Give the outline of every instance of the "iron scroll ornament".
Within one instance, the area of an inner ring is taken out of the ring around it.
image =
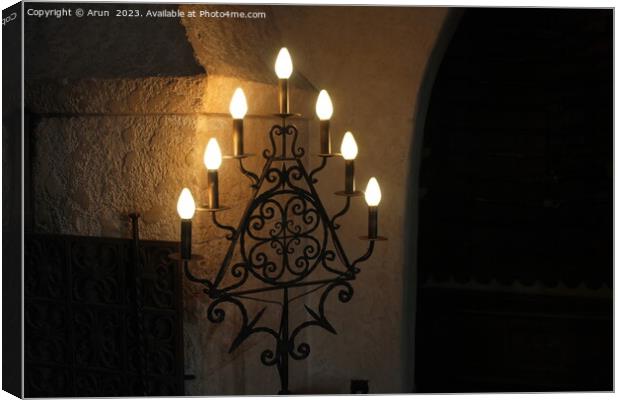
[[[330,219],[314,186],[317,181],[316,174],[326,166],[327,162],[335,154],[322,154],[321,166],[308,173],[302,161],[305,151],[298,143],[299,129],[286,121],[293,114],[277,114],[282,123],[271,128],[268,135],[271,146],[262,152],[265,162],[261,175],[257,175],[244,168],[243,160],[247,155],[235,156],[239,161],[240,170],[251,182],[253,196],[247,205],[237,228],[226,225],[217,220],[217,214],[225,209],[198,208],[199,211],[211,212],[213,224],[227,232],[228,249],[216,276],[212,279],[194,276],[186,259],[182,261],[187,280],[204,286],[203,292],[212,300],[206,314],[211,323],[221,323],[226,319],[227,308],[235,309],[241,316],[241,326],[229,348],[229,352],[235,351],[248,337],[259,333],[272,337],[275,345],[262,351],[260,357],[262,364],[277,367],[281,386],[279,394],[289,394],[288,359],[303,360],[310,355],[310,345],[299,335],[309,327],[320,327],[332,333],[337,333],[326,315],[326,302],[332,297],[345,304],[352,298],[354,291],[351,283],[360,271],[358,265],[371,257],[376,240],[386,240],[381,237],[367,239],[368,249],[363,255],[351,262],[347,256],[337,234],[339,226],[334,221],[348,211],[351,198],[359,196],[360,192],[348,194],[337,192],[346,199],[344,208]],[[308,316],[290,330],[289,306],[295,301],[322,290],[316,308],[303,304]],[[254,302],[277,306],[281,309],[278,327],[261,325],[268,306],[260,308],[251,317],[245,302]]]

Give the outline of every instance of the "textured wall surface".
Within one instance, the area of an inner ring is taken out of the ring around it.
[[[179,28],[184,31],[193,56],[182,55],[176,63],[163,62],[157,74],[157,62],[146,68],[117,68],[114,43],[124,41],[123,29],[97,37],[86,27],[81,28],[103,50],[88,77],[82,74],[82,57],[52,57],[48,72],[37,64],[29,70],[26,92],[28,108],[40,117],[31,137],[33,147],[34,227],[36,231],[109,236],[128,236],[126,213],[135,210],[142,212],[142,237],[177,241],[179,234],[176,200],[182,186],[188,186],[197,198],[204,196],[205,180],[202,156],[208,137],[217,136],[224,153],[231,153],[230,122],[227,105],[237,84],[244,88],[250,107],[246,123],[246,150],[256,153],[265,146],[277,102],[272,66],[279,46],[288,45],[295,65],[291,109],[308,117],[296,120],[309,154],[317,153],[318,123],[313,119],[316,88],[328,88],[336,109],[332,122],[332,147],[338,152],[344,130],[353,130],[360,148],[357,164],[357,187],[363,190],[369,177],[378,176],[384,195],[380,210],[380,231],[391,239],[378,245],[373,258],[363,266],[363,272],[354,283],[355,295],[347,305],[330,300],[326,306],[338,336],[319,330],[309,330],[307,339],[313,350],[307,361],[291,363],[291,390],[297,393],[348,393],[351,379],[369,379],[372,393],[410,390],[410,383],[403,372],[402,320],[402,296],[404,260],[403,218],[416,97],[428,56],[447,13],[446,9],[342,7],[261,7],[269,16],[266,21],[220,20],[208,23],[171,18],[155,37],[179,38]],[[206,320],[206,300],[198,286],[185,283],[185,339],[187,372],[198,376],[186,385],[187,394],[274,394],[279,386],[275,369],[260,366],[259,355],[266,345],[258,335],[231,354],[226,353],[238,318],[232,313],[225,323],[214,325]],[[233,226],[250,194],[246,180],[232,161],[225,161],[220,170],[221,202],[233,207],[220,218]],[[195,266],[197,273],[213,274],[225,250],[226,238],[202,214],[195,219],[194,241],[197,251],[208,251],[209,260]],[[356,198],[339,234],[351,259],[364,253],[366,244],[356,238],[366,232],[366,207],[362,198]],[[331,215],[341,209],[344,200],[331,194],[343,185],[343,160],[333,158],[321,173],[318,188]],[[54,28],[52,23],[28,28],[30,42]],[[154,60],[157,54],[155,49],[144,45],[142,59]],[[246,166],[257,172],[262,158],[254,157]],[[311,155],[305,159],[313,168],[318,162]]]
[[[185,32],[178,18],[142,18],[112,17],[119,7],[114,4],[96,4],[88,8],[110,12],[111,17],[58,18],[46,18],[26,17],[25,30],[25,72],[27,77],[36,78],[109,78],[120,77],[125,78],[159,76],[190,76],[206,72],[195,60],[192,49],[186,39]],[[149,10],[155,11],[175,8],[158,4],[133,4],[131,8],[144,13]],[[58,9],[58,3],[26,5],[26,9]]]
[[[187,12],[193,10],[214,12],[219,11],[254,12],[267,12],[267,18],[245,20],[232,18],[221,18],[209,23],[200,18],[182,18],[181,21],[187,32],[187,36],[192,45],[197,60],[210,73],[230,76],[270,83],[275,83],[277,78],[273,72],[273,62],[281,45],[282,40],[273,18],[271,7],[259,6],[231,6],[209,5],[183,5],[178,8]]]
[[[115,80],[81,80],[65,83],[49,80],[30,80],[26,89],[30,111],[44,117],[35,125],[34,142],[35,229],[39,231],[112,236],[122,236],[128,234],[123,222],[128,211],[137,210],[143,214],[143,237],[151,239],[178,240],[176,201],[181,188],[187,185],[199,201],[207,187],[202,157],[209,137],[217,137],[224,154],[232,153],[231,120],[226,110],[234,88],[240,85],[244,88],[250,103],[250,114],[246,117],[245,138],[247,152],[257,152],[267,144],[267,132],[276,119],[267,115],[268,103],[277,104],[274,86],[214,76],[207,79],[205,75],[193,77]],[[249,188],[237,184],[236,162],[229,160],[221,168],[222,201],[237,207],[249,194]],[[256,171],[261,166],[259,158],[251,158],[245,164]],[[293,90],[297,98],[312,98],[312,93]]]

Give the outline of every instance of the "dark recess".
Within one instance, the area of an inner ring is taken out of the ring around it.
[[[421,392],[612,390],[612,297],[613,117],[612,10],[522,9],[467,9],[442,61],[432,93],[426,124],[420,179],[418,313],[416,327],[416,387]]]

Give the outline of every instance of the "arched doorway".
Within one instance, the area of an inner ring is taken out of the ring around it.
[[[420,180],[417,320],[416,325],[416,388],[423,392],[587,390],[612,390],[612,218],[613,196],[612,41],[613,13],[608,10],[517,9],[466,9],[442,62],[432,92],[424,132]]]

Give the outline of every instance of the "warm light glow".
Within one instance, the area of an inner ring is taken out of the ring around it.
[[[192,219],[196,209],[195,203],[191,193],[188,188],[183,188],[183,189],[179,197],[177,205],[177,209],[179,216],[183,219],[187,220]]]
[[[286,47],[282,47],[279,53],[276,60],[275,67],[276,75],[281,79],[288,79],[291,75],[293,70],[293,66],[291,58],[289,53]]]
[[[248,108],[246,98],[244,93],[241,88],[237,88],[234,93],[231,100],[229,108],[231,116],[235,119],[243,119],[247,112]]]
[[[333,106],[329,95],[326,90],[321,90],[317,99],[316,106],[316,113],[320,120],[329,120],[333,113]]]
[[[220,167],[222,160],[222,156],[220,148],[218,143],[215,138],[211,138],[208,143],[205,150],[204,157],[204,163],[207,169],[212,170],[216,170]]]
[[[342,142],[341,147],[341,151],[342,155],[345,160],[354,160],[356,157],[358,152],[358,148],[355,140],[351,132],[347,131],[344,136]]]
[[[365,193],[365,199],[369,207],[370,206],[378,206],[381,200],[381,191],[378,182],[375,177],[371,177],[367,185]]]

